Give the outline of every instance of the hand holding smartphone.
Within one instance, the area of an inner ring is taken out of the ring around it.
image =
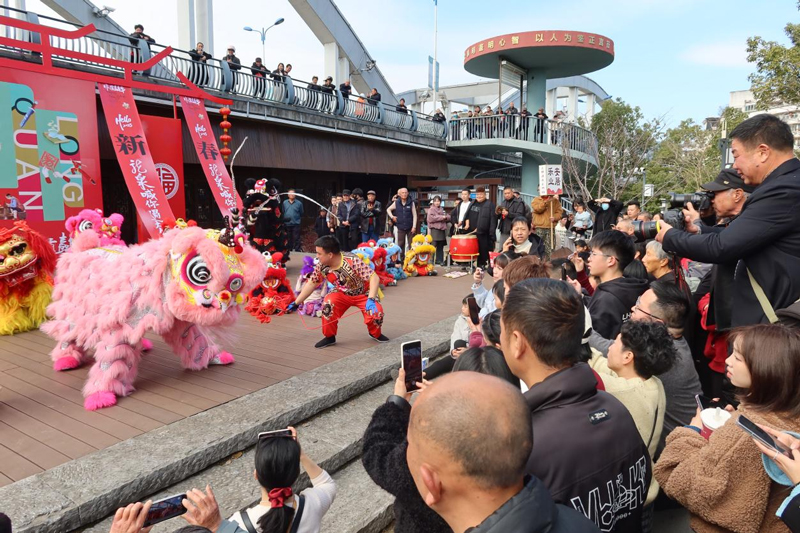
[[[737,420],[737,424],[754,438],[768,448],[784,455],[791,459],[794,459],[792,451],[776,440],[770,435],[756,424],[741,414]]]
[[[706,409],[721,408],[725,408],[727,404],[719,400],[715,400],[699,394],[695,396],[698,407],[701,411]]]
[[[467,300],[470,316],[471,321],[474,326],[478,326],[480,322],[479,314],[480,312],[480,308],[477,303],[476,299],[473,297],[469,297]]]
[[[143,527],[148,527],[175,517],[185,514],[187,510],[181,502],[187,497],[186,493],[174,495],[152,503]]]
[[[402,344],[401,349],[401,363],[402,367],[405,372],[405,384],[407,392],[417,391],[419,388],[416,383],[423,381],[423,369],[421,341],[417,340],[408,342]]]

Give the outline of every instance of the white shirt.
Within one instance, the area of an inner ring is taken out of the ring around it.
[[[337,488],[336,483],[324,469],[319,476],[311,480],[312,487],[306,489],[301,492],[305,500],[303,512],[298,529],[298,533],[318,533],[320,530],[322,518],[329,509],[335,499]],[[258,529],[257,522],[261,516],[271,511],[271,507],[259,504],[247,510],[247,514],[254,526]],[[241,529],[246,529],[238,511],[229,520],[237,523]],[[290,502],[286,501],[285,505],[295,508],[297,501],[296,495]]]
[[[463,201],[459,204],[458,221],[459,222],[463,222],[466,218],[467,215],[469,211],[469,207],[470,201],[464,202]]]

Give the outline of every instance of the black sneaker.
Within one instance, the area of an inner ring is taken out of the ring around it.
[[[381,336],[375,337],[370,334],[370,337],[376,341],[380,343],[385,343],[390,341],[390,339],[384,335],[383,334],[379,335]]]
[[[336,339],[335,335],[330,337],[325,337],[321,340],[315,344],[315,348],[322,349],[336,344]]]

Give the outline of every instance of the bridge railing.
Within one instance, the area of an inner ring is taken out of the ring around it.
[[[294,98],[293,105],[331,115],[336,114],[337,110],[337,96],[332,92],[328,92],[318,89],[310,88],[311,83],[295,79],[292,79],[294,90]]]
[[[397,107],[387,104],[383,104],[384,120],[384,124],[395,128],[412,131],[414,122],[413,117],[410,110],[401,111]]]
[[[232,70],[232,87],[230,91],[234,94],[260,100],[281,103],[286,103],[288,95],[287,83],[281,79],[275,79],[269,76],[257,76],[252,74],[249,68],[243,68],[240,70]]]
[[[417,128],[417,132],[422,133],[436,137],[447,137],[448,129],[447,121],[438,120],[433,116],[417,112],[416,114],[418,121]]]
[[[352,96],[344,100],[343,115],[354,119],[374,123],[381,123],[381,109],[371,101],[364,97]]]
[[[595,142],[595,136],[591,131],[571,123],[522,116],[517,114],[459,118],[450,120],[449,141],[464,141],[494,139],[513,139],[556,146],[566,146],[572,150],[584,153],[590,153]]]

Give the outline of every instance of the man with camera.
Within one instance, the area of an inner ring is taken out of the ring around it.
[[[676,230],[666,222],[659,222],[659,230],[656,239],[663,244],[665,250],[698,261],[720,264],[738,262],[735,273],[731,327],[777,321],[775,311],[788,307],[800,297],[800,209],[800,161],[793,154],[793,137],[789,126],[776,117],[768,114],[759,114],[743,122],[730,133],[732,151],[734,158],[733,169],[737,171],[746,185],[755,187],[755,191],[743,204],[740,215],[727,227],[711,229],[698,235]]]

